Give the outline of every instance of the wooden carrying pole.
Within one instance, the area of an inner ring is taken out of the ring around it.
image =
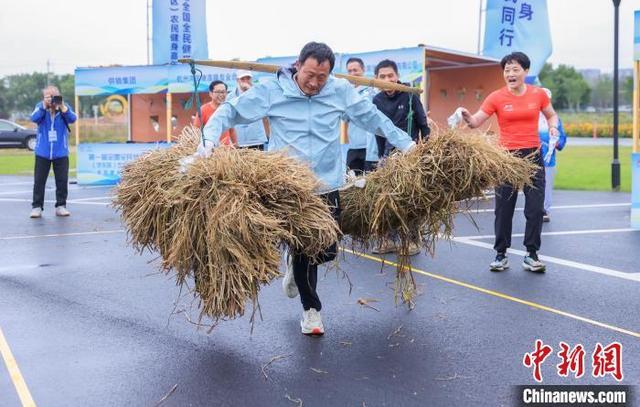
[[[230,61],[214,60],[202,60],[180,59],[178,61],[184,63],[193,63],[197,65],[204,65],[222,68],[244,70],[272,73],[276,73],[281,67],[277,65],[257,63],[253,62]],[[397,83],[393,83],[371,78],[362,77],[343,74],[334,74],[335,77],[343,78],[356,85],[375,87],[382,90],[388,90],[412,93],[418,95],[422,93],[422,89],[411,87]]]

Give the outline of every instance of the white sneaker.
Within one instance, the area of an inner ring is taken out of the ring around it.
[[[385,254],[392,253],[397,251],[397,247],[396,245],[392,240],[388,239],[383,239],[378,246],[373,248],[372,251],[373,254]]]
[[[412,256],[419,254],[421,252],[421,248],[418,244],[414,242],[410,242],[407,247],[407,250],[400,249],[400,253],[401,255]]]
[[[30,214],[30,218],[40,218],[42,215],[42,209],[39,207],[35,207],[37,208],[33,208]]]
[[[546,265],[538,259],[537,253],[533,252],[529,252],[524,258],[522,265],[524,269],[533,272],[544,273],[546,269]]]
[[[293,259],[291,255],[288,255],[287,270],[283,279],[282,284],[283,290],[286,296],[290,298],[294,298],[299,295],[299,291],[296,283],[294,278],[293,267]]]
[[[509,264],[507,256],[503,253],[498,253],[494,261],[490,263],[490,270],[496,272],[504,271],[505,270],[509,268]]]
[[[58,206],[57,208],[56,206],[55,212],[56,216],[67,217],[65,216],[70,216],[70,212],[67,210],[65,206]]]
[[[308,309],[310,310],[303,311],[303,318],[301,321],[301,330],[303,334],[308,335],[324,335],[324,328],[321,317],[320,312],[313,308]]]

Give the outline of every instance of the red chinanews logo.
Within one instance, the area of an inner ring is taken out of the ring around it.
[[[591,373],[594,378],[603,377],[610,375],[617,381],[622,381],[624,376],[622,369],[622,344],[614,342],[606,346],[597,343],[591,357],[592,366]],[[569,377],[572,372],[575,378],[581,378],[585,372],[585,364],[586,352],[583,344],[578,344],[573,347],[564,342],[560,342],[560,350],[557,354],[560,361],[556,366],[557,376],[564,377]],[[523,360],[523,365],[528,368],[533,369],[532,373],[535,381],[539,383],[543,381],[541,368],[546,359],[553,353],[553,349],[550,345],[545,345],[542,340],[536,339],[533,351],[524,355]]]

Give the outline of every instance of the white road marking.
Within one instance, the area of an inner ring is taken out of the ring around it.
[[[549,256],[539,255],[540,259],[547,262],[560,265],[601,274],[632,281],[640,282],[640,273],[627,273],[607,268],[586,264]],[[493,245],[488,243],[476,241],[472,239],[454,238],[452,240],[459,243],[475,246],[487,249],[494,250]],[[508,249],[509,253],[515,254],[523,256],[527,254],[525,251],[513,249]]]
[[[618,229],[598,229],[586,230],[564,231],[547,232],[543,232],[540,234],[544,236],[563,235],[573,235],[590,234],[613,233],[640,232],[640,229],[626,228],[620,228]],[[496,236],[493,234],[489,235],[483,235],[461,236],[456,236],[457,239],[463,239],[467,240],[472,239],[484,239],[493,238]],[[514,237],[523,237],[525,233],[516,233],[511,235]]]
[[[107,200],[111,200],[115,197],[113,196],[101,196],[99,197],[95,197],[81,198],[69,200],[69,202],[81,202],[90,201]]]
[[[126,231],[123,229],[118,229],[116,230],[108,230],[98,231],[80,232],[66,233],[56,234],[34,235],[12,236],[6,236],[4,237],[0,236],[0,240],[9,240],[32,239],[54,237],[80,236],[88,235],[109,234],[119,233],[123,233]]]
[[[29,193],[33,193],[33,192],[32,188],[31,190],[22,190],[6,191],[0,192],[0,195],[9,195],[18,194]],[[44,190],[52,190],[52,188],[47,188]]]
[[[568,205],[552,206],[551,208],[552,210],[563,209],[582,209],[597,208],[616,207],[620,207],[631,206],[631,203],[611,203],[607,204],[597,204],[575,205]],[[492,209],[471,209],[467,212],[474,213],[485,213],[489,212],[493,213],[495,209],[491,208]],[[514,209],[517,211],[522,211],[525,209],[522,207],[518,207]]]
[[[31,182],[20,182],[4,183],[0,183],[0,187],[8,186],[25,185],[33,185],[33,181],[29,181]]]
[[[74,186],[73,187],[74,190],[94,189],[107,188],[114,188],[117,186],[113,185],[101,185],[85,186],[81,186],[76,184],[72,184],[70,187]]]
[[[73,200],[67,200],[68,203],[76,204],[81,205],[91,205],[106,206],[111,205],[111,202],[77,202]],[[12,198],[0,198],[0,202],[32,202],[32,200],[30,199]],[[54,203],[57,201],[53,200],[46,200],[43,202],[50,203]]]

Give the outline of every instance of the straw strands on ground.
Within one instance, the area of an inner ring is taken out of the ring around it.
[[[455,130],[442,132],[432,135],[428,142],[418,144],[416,148],[407,154],[393,154],[375,171],[367,175],[365,188],[349,188],[341,194],[342,215],[341,228],[345,235],[350,235],[356,247],[369,247],[390,238],[399,245],[399,253],[407,253],[411,242],[422,244],[429,253],[433,255],[437,238],[441,236],[450,239],[453,228],[454,215],[466,207],[464,200],[482,195],[484,190],[506,182],[519,187],[530,183],[536,167],[531,161],[514,156],[499,146],[494,138],[488,135]],[[400,298],[411,306],[416,291],[408,256],[400,255],[396,281],[396,298]]]
[[[114,203],[127,227],[131,244],[140,251],[147,249],[160,252],[162,259],[162,267],[165,272],[175,271],[178,285],[185,284],[189,276],[195,276],[195,291],[201,299],[201,317],[207,315],[215,320],[235,318],[244,314],[246,304],[251,302],[255,313],[260,286],[268,283],[279,276],[280,246],[284,245],[314,257],[338,239],[339,231],[326,203],[314,193],[317,181],[308,167],[283,154],[264,153],[256,150],[219,148],[208,159],[196,159],[184,174],[179,171],[179,160],[195,152],[200,136],[199,130],[186,128],[177,144],[169,148],[150,152],[124,168]]]

